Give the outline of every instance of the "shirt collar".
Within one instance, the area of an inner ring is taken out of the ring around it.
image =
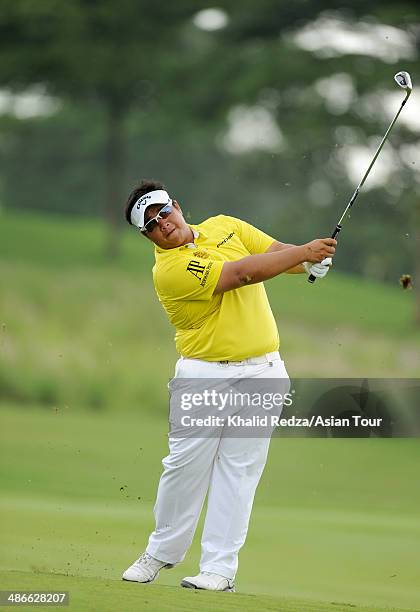
[[[170,252],[177,250],[181,251],[186,249],[197,248],[197,240],[200,238],[204,238],[208,235],[200,229],[199,230],[197,225],[189,225],[193,233],[194,239],[194,243],[188,243],[174,249],[163,249],[156,245],[155,246],[155,252],[159,253],[163,253]]]

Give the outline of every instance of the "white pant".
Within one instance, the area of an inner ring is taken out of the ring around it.
[[[171,564],[182,561],[192,541],[207,492],[208,504],[201,543],[202,549],[200,570],[219,574],[232,580],[235,576],[238,564],[238,553],[245,541],[255,492],[266,462],[270,440],[268,437],[254,438],[213,437],[203,438],[173,438],[169,437],[169,455],[162,460],[164,470],[159,483],[156,503],[154,509],[156,528],[150,536],[147,551],[154,558]],[[176,365],[175,378],[272,378],[283,379],[285,394],[289,389],[290,383],[284,363],[277,354],[270,354],[270,361],[258,365],[238,364],[228,364],[181,358]]]

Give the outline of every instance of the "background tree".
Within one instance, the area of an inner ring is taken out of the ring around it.
[[[116,235],[125,185],[126,153],[125,147],[124,122],[129,109],[135,106],[141,109],[151,95],[156,95],[156,103],[164,88],[176,82],[177,64],[170,59],[175,49],[181,66],[183,51],[180,36],[184,23],[196,10],[193,0],[182,0],[167,4],[163,12],[158,3],[148,0],[140,2],[121,0],[117,8],[111,0],[71,0],[65,3],[53,0],[41,0],[36,3],[25,0],[5,0],[0,7],[0,82],[3,87],[20,90],[34,84],[45,84],[49,93],[68,97],[80,103],[93,105],[101,116],[105,130],[104,165],[105,196],[104,211],[110,230],[107,250],[110,256],[116,255],[117,247]]]
[[[374,147],[390,121],[383,106],[384,92],[395,92],[391,77],[400,67],[410,70],[416,83],[420,12],[415,2],[396,4],[394,0],[346,3],[316,1],[281,4],[273,0],[222,1],[217,5],[226,12],[223,27],[205,30],[196,20],[196,11],[209,5],[185,0],[170,5],[122,0],[117,13],[111,1],[95,2],[75,0],[65,3],[42,0],[35,5],[27,0],[5,0],[0,8],[0,84],[17,91],[40,82],[63,102],[61,110],[51,117],[15,122],[10,118],[3,120],[3,141],[0,145],[3,167],[3,189],[5,201],[76,212],[105,212],[111,231],[107,254],[116,253],[118,220],[128,186],[141,175],[164,177],[192,216],[200,219],[210,212],[241,214],[246,207],[248,217],[264,228],[290,240],[300,241],[315,233],[328,234],[354,188],[354,179],[349,178],[346,157],[352,147]],[[412,211],[418,198],[418,178],[408,166],[415,161],[401,147],[417,143],[417,135],[400,122],[385,150],[395,161],[390,180],[363,193],[354,213],[358,221],[343,234],[337,259],[342,269],[396,282],[401,273],[413,273],[416,245]],[[323,18],[355,32],[364,27],[368,35],[384,23],[400,28],[415,50],[400,63],[385,51],[398,30],[375,34],[379,49],[329,52],[330,40],[324,40],[321,54],[303,49],[295,37],[307,23],[315,33]],[[280,132],[282,139],[271,147],[259,146],[264,136],[254,127],[255,146],[241,151],[228,148],[226,137],[239,116],[256,110],[269,116]],[[339,98],[343,82],[348,88],[347,100]]]

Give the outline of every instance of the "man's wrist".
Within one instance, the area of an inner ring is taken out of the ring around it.
[[[311,268],[313,264],[311,262],[305,261],[302,264],[303,267],[305,272],[309,275],[311,272],[310,273],[310,268]]]
[[[303,265],[306,263],[309,263],[307,262],[308,256],[307,258],[308,253],[306,245],[301,245],[297,247],[295,247],[299,249],[300,258],[300,262],[299,263]]]

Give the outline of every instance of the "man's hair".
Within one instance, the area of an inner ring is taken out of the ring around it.
[[[165,190],[165,186],[160,181],[156,181],[151,179],[143,179],[138,185],[134,187],[129,196],[126,203],[125,212],[125,217],[128,223],[131,224],[131,211],[138,199],[147,193],[153,191],[162,189]]]

